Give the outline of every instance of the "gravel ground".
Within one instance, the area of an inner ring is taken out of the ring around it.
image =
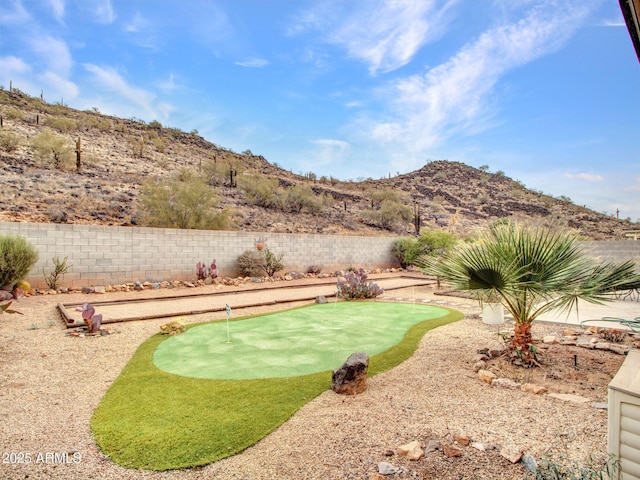
[[[139,345],[158,330],[167,319],[110,324],[111,336],[74,338],[65,336],[65,328],[55,308],[56,303],[105,300],[105,296],[75,294],[21,298],[15,305],[24,315],[3,315],[0,320],[0,410],[2,414],[0,479],[360,479],[374,479],[380,462],[390,463],[404,470],[388,478],[495,479],[524,478],[524,468],[501,457],[498,450],[481,451],[470,446],[462,447],[462,457],[446,458],[441,451],[431,452],[417,462],[386,454],[415,439],[424,446],[432,439],[451,445],[453,435],[464,433],[485,446],[513,443],[535,458],[563,455],[575,460],[606,449],[607,411],[520,391],[494,388],[480,382],[472,368],[476,350],[497,342],[497,327],[484,325],[477,317],[478,305],[464,299],[436,297],[428,286],[388,293],[394,298],[413,297],[451,306],[468,314],[464,320],[427,332],[415,354],[400,366],[370,379],[366,390],[361,395],[345,397],[328,390],[309,403],[281,427],[245,452],[202,468],[165,472],[131,471],[114,464],[95,447],[89,425],[92,412]],[[279,304],[240,312],[236,315],[270,312],[285,307]],[[223,313],[192,316],[184,319],[188,323],[223,317]],[[109,300],[135,298],[137,292],[108,294]],[[604,403],[607,397],[590,399]],[[254,296],[269,294],[254,292]]]

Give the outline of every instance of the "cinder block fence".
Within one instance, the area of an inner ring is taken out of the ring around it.
[[[220,277],[236,276],[236,260],[245,250],[256,248],[256,243],[261,239],[272,252],[284,254],[285,271],[305,272],[310,266],[320,266],[325,273],[350,267],[383,268],[399,266],[391,251],[395,237],[352,236],[221,231],[187,230],[133,227],[0,222],[0,234],[17,234],[29,240],[39,251],[39,260],[26,279],[35,287],[45,287],[43,268],[48,272],[53,269],[52,257],[67,258],[72,267],[64,279],[64,286],[72,287],[126,283],[136,281],[186,280],[195,278],[195,266],[198,261],[209,263],[216,258]],[[640,268],[640,241],[582,242],[595,257],[610,261],[634,260]]]
[[[42,270],[49,272],[53,267],[52,257],[67,258],[72,267],[64,279],[64,287],[115,284],[138,281],[186,280],[195,278],[195,266],[198,261],[209,263],[216,258],[220,277],[236,276],[236,260],[246,249],[255,249],[257,241],[262,239],[269,249],[278,254],[283,252],[286,271],[305,271],[311,266],[319,266],[325,272],[352,267],[363,267],[368,269],[399,266],[390,250],[395,237],[378,237],[219,231],[107,226],[0,222],[0,234],[17,234],[29,240],[39,251],[39,260],[26,279],[35,287],[46,287]]]

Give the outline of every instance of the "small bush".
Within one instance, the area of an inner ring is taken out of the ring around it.
[[[454,235],[448,232],[439,230],[424,230],[419,237],[403,237],[396,240],[392,247],[392,251],[404,269],[408,266],[418,264],[421,256],[441,256],[456,245],[458,238]]]
[[[22,141],[22,137],[18,134],[8,130],[2,130],[0,133],[0,149],[5,152],[10,153],[16,150]]]
[[[52,166],[57,169],[61,169],[66,166],[71,164],[74,160],[73,148],[67,138],[53,133],[50,129],[45,129],[31,139],[30,145],[33,150],[36,157],[44,166],[48,167]]]
[[[620,460],[613,455],[606,456],[602,455],[591,455],[586,462],[579,462],[575,461],[568,464],[562,459],[558,461],[546,459],[542,459],[539,463],[534,473],[528,473],[526,478],[538,480],[601,480],[617,478],[616,474],[620,471]]]
[[[264,260],[263,254],[256,250],[246,250],[237,258],[237,269],[240,274],[247,277],[258,276],[262,273],[262,267]]]
[[[46,121],[46,125],[62,133],[68,133],[74,131],[78,129],[78,125],[75,120],[63,117],[49,117]]]
[[[246,191],[246,195],[247,201],[251,204],[267,208],[271,208],[280,209],[283,204],[283,200],[284,192],[279,186],[278,180],[273,178],[259,177],[254,177],[242,181],[241,187]]]
[[[0,237],[0,286],[14,285],[25,278],[38,259],[38,253],[34,246],[23,237],[11,235],[4,235]]]
[[[3,110],[2,115],[4,117],[7,119],[18,120],[23,121],[26,117],[23,111],[13,107],[8,107]]]
[[[218,211],[218,198],[212,188],[207,185],[197,176],[179,171],[180,175],[168,183],[160,181],[149,181],[144,183],[140,199],[142,204],[141,221],[143,225],[153,227],[189,229],[216,230],[228,229],[230,222],[230,211],[226,209]]]
[[[363,219],[371,224],[378,226],[382,228],[391,230],[398,225],[411,221],[413,218],[413,213],[411,209],[405,205],[396,202],[392,200],[384,200],[379,209],[365,211],[362,213]]]
[[[295,213],[299,213],[304,209],[311,213],[318,213],[322,207],[322,199],[317,198],[310,186],[299,184],[287,189],[284,204],[286,208]]]
[[[68,257],[64,257],[62,261],[58,256],[51,258],[54,265],[53,271],[47,273],[43,267],[42,271],[44,276],[45,281],[48,287],[53,290],[57,290],[61,285],[62,279],[66,273],[68,273],[72,265],[67,265]]]
[[[253,250],[247,250],[240,255],[237,261],[237,268],[239,273],[244,276],[258,276],[265,274],[272,278],[276,273],[284,268],[282,261],[284,254],[276,254],[267,248],[263,251]]]
[[[344,275],[344,279],[338,280],[337,285],[339,295],[343,297],[345,300],[362,299],[374,298],[384,293],[384,290],[372,281],[368,281],[368,276],[366,272],[362,267],[355,272],[348,272]]]

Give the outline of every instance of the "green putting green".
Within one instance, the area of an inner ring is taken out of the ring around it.
[[[237,380],[299,376],[338,368],[352,352],[361,351],[371,356],[386,350],[401,341],[409,328],[422,321],[442,317],[448,314],[448,310],[434,306],[376,302],[341,302],[317,305],[231,322],[222,321],[195,326],[184,333],[167,339],[158,346],[153,356],[153,362],[159,369],[172,374],[202,379]]]

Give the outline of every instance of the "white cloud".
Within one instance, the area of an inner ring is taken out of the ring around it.
[[[565,173],[563,177],[574,180],[581,180],[591,182],[600,182],[604,181],[604,177],[602,175],[587,173],[579,173],[577,174]]]
[[[303,167],[312,171],[320,167],[324,167],[330,165],[339,165],[342,160],[346,157],[350,149],[350,144],[345,141],[334,139],[318,139],[311,142],[314,147],[308,154],[307,157],[309,159]]]
[[[64,77],[68,76],[71,71],[74,62],[72,58],[71,53],[67,45],[64,41],[49,35],[39,35],[31,38],[30,43],[33,52],[37,54],[48,67],[47,69],[56,73]]]
[[[84,64],[84,68],[92,74],[96,83],[101,87],[110,92],[114,93],[131,104],[141,108],[143,113],[138,115],[143,118],[154,119],[166,119],[169,114],[173,109],[169,104],[163,103],[155,103],[155,95],[149,91],[129,85],[125,80],[115,69],[107,67],[102,67],[92,64]]]
[[[42,84],[47,86],[47,89],[45,93],[49,98],[50,101],[56,101],[60,98],[64,98],[65,102],[78,96],[79,90],[76,84],[54,72],[48,71],[38,77],[42,80]]]
[[[91,6],[91,10],[95,17],[95,22],[103,24],[111,24],[115,21],[116,17],[115,12],[112,5],[111,0],[93,0],[93,4]]]
[[[269,61],[265,59],[252,57],[242,61],[235,62],[236,65],[244,67],[253,68],[261,68],[267,66],[269,63]]]
[[[0,70],[6,74],[16,73],[19,74],[30,72],[31,68],[26,62],[21,59],[14,56],[7,56],[5,57],[0,57]]]
[[[363,4],[364,9],[356,12],[334,31],[331,38],[333,42],[344,47],[350,56],[364,60],[369,66],[369,73],[373,75],[393,71],[407,64],[424,44],[440,36],[443,32],[447,23],[446,14],[455,1],[450,1],[439,7],[436,1],[390,0],[378,4],[372,9],[368,3]]]
[[[414,168],[424,156],[450,137],[457,134],[472,134],[490,126],[489,122],[495,113],[492,96],[495,85],[511,70],[557,50],[583,24],[589,7],[574,7],[542,2],[526,12],[520,20],[492,28],[484,32],[474,41],[466,45],[447,61],[429,70],[424,74],[407,77],[392,84],[386,92],[391,114],[375,121],[365,118],[359,119],[359,127],[367,131],[370,139],[377,142],[394,144],[398,158],[403,158],[401,169]]]
[[[369,1],[335,2],[323,2],[312,9],[299,14],[292,22],[287,33],[297,35],[309,30],[321,31],[323,40],[346,49],[349,56],[365,62],[371,75],[393,71],[407,64],[422,46],[436,39],[443,34],[448,23],[448,12],[458,0],[439,1],[435,0],[385,0],[376,2],[374,9]]]
[[[63,23],[64,16],[65,10],[65,0],[49,0],[49,3],[52,9],[54,16],[59,23]]]
[[[170,73],[168,78],[165,80],[160,81],[156,82],[156,86],[161,90],[166,93],[169,93],[179,88],[176,84],[175,82],[175,78],[173,73]]]

